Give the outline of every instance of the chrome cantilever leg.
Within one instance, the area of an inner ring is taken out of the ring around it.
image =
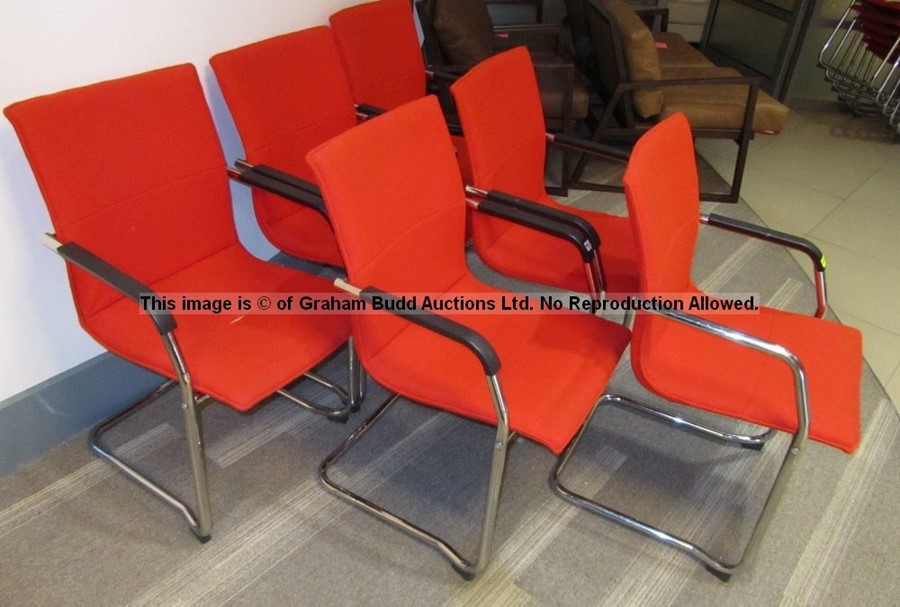
[[[116,455],[101,442],[103,434],[172,388],[177,382],[168,381],[155,391],[135,404],[103,421],[92,430],[89,440],[91,449],[99,456],[108,461],[129,478],[182,515],[197,538],[202,542],[209,541],[212,520],[199,408],[209,399],[206,395],[197,396],[193,389],[190,377],[174,335],[170,333],[163,336],[163,341],[178,380],[180,390],[185,432],[193,478],[196,507],[196,512],[184,501]],[[348,345],[348,364],[350,389],[349,393],[330,381],[308,372],[305,376],[335,391],[344,400],[344,406],[336,410],[328,409],[281,391],[277,393],[292,401],[314,411],[333,417],[344,416],[358,408],[365,393],[365,375],[358,361],[351,341]]]
[[[495,408],[498,412],[497,430],[493,447],[491,470],[477,559],[473,561],[467,560],[445,540],[339,484],[329,477],[327,468],[336,462],[372,428],[387,412],[400,397],[395,395],[389,399],[322,462],[319,469],[320,478],[328,490],[348,502],[434,548],[449,560],[454,570],[467,580],[471,580],[485,568],[491,557],[493,540],[508,447],[516,435],[509,431],[505,405],[496,375],[487,377],[488,382]]]
[[[346,391],[334,382],[312,372],[307,372],[303,376],[335,392],[340,398],[343,405],[336,408],[332,408],[323,406],[296,395],[284,389],[278,390],[276,393],[301,407],[325,417],[330,420],[343,423],[347,421],[349,414],[359,410],[366,389],[365,374],[356,354],[352,338],[348,342],[347,366],[348,374],[348,387]]]
[[[695,432],[703,436],[756,449],[770,436],[771,430],[756,436],[745,436],[714,430],[669,414],[661,412],[644,405],[617,395],[604,395],[560,458],[551,474],[551,486],[562,497],[590,511],[605,517],[656,540],[685,552],[705,565],[709,571],[725,582],[742,566],[751,561],[789,479],[797,459],[807,438],[809,421],[808,396],[805,372],[797,357],[783,347],[713,323],[678,312],[665,312],[661,314],[676,321],[772,355],[787,363],[793,373],[798,426],[746,547],[739,561],[730,563],[714,557],[698,545],[604,505],[592,499],[577,493],[563,484],[561,477],[589,422],[602,404],[612,404],[626,407],[672,423],[679,428]]]
[[[102,444],[102,437],[105,432],[136,412],[174,386],[176,382],[170,381],[134,405],[98,424],[90,434],[90,447],[97,455],[111,463],[124,474],[143,488],[180,513],[186,520],[191,530],[202,543],[210,540],[211,514],[202,438],[199,417],[199,407],[206,401],[206,396],[196,397],[174,336],[168,334],[162,337],[177,376],[181,394],[186,438],[188,446],[193,476],[197,513],[193,511],[185,502],[117,456]]]

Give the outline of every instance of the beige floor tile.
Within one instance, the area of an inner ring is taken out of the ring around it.
[[[890,161],[884,165],[863,184],[847,199],[848,203],[860,205],[891,216],[890,221],[896,225],[900,225],[900,156],[897,162]]]
[[[814,282],[814,269],[810,257],[804,253],[794,250],[789,250],[790,253],[795,260],[800,266],[811,282]],[[828,255],[828,250],[822,250],[827,259]],[[829,279],[826,268],[826,280],[830,280]]]
[[[709,154],[717,155],[729,159],[733,163],[737,155],[738,149],[738,145],[733,141],[726,139],[710,139],[695,139],[695,150],[705,157]],[[757,151],[776,140],[778,136],[758,135],[751,141],[748,154],[752,156]]]
[[[897,141],[894,146],[897,150],[894,156],[885,162],[879,169],[879,173],[886,173],[892,175],[896,175],[900,174],[900,135],[898,135]]]
[[[900,370],[898,370],[885,386],[887,392],[898,412],[900,415]]]
[[[869,256],[900,269],[900,240],[897,225],[900,215],[893,216],[865,206],[847,201],[840,206],[814,229],[810,234],[815,237],[861,254]],[[900,197],[894,201],[900,204]]]
[[[783,178],[759,170],[747,169],[742,190],[742,197],[757,214],[772,228],[799,235],[805,235],[843,203],[842,199]]]
[[[843,146],[841,142],[815,143],[791,137],[773,143],[763,148],[749,158],[748,168],[764,172],[843,199],[847,198],[873,175],[883,163],[883,159],[874,165],[842,150]]]
[[[848,112],[836,111],[812,111],[804,113],[804,120],[796,129],[787,131],[785,139],[795,144],[835,147],[849,159],[879,164],[894,156],[897,150],[895,139],[882,120],[870,118],[860,118]]]
[[[823,251],[828,261],[827,272],[829,300],[830,304],[837,309],[844,310],[863,320],[892,333],[900,334],[900,269],[834,244],[811,238]]]
[[[848,312],[835,308],[835,312],[843,324],[855,327],[863,333],[863,343],[864,357],[872,368],[876,376],[882,384],[886,385],[895,372],[900,368],[900,335],[892,333],[865,321]]]

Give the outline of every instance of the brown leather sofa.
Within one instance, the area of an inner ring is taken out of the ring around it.
[[[593,51],[595,84],[606,105],[593,136],[595,141],[608,141],[612,139],[634,139],[657,121],[677,112],[686,113],[695,137],[725,138],[734,140],[739,146],[731,190],[728,194],[706,194],[703,199],[734,202],[738,199],[749,142],[756,133],[778,133],[785,128],[789,114],[788,108],[759,89],[758,79],[743,76],[734,69],[716,66],[678,34],[666,32],[652,32],[633,7],[620,0],[583,0]],[[586,164],[582,160],[577,168],[571,187],[586,189],[611,189],[581,180]]]

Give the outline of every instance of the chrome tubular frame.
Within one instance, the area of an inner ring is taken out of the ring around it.
[[[604,274],[600,257],[599,249],[594,251],[594,256],[590,263],[584,264],[588,285],[592,296],[599,299],[605,290]]]
[[[711,429],[615,395],[604,395],[559,460],[551,475],[551,485],[557,493],[566,499],[590,511],[603,516],[656,540],[685,552],[705,565],[707,570],[726,582],[740,567],[751,561],[779,501],[808,435],[809,419],[808,394],[805,372],[799,358],[782,346],[682,312],[660,311],[655,313],[734,343],[757,350],[775,357],[787,364],[793,374],[798,426],[743,554],[737,562],[731,564],[713,556],[694,543],[608,507],[565,486],[561,479],[563,473],[596,410],[603,404],[612,404],[627,407],[673,423],[680,428],[687,429],[708,437],[743,446],[756,447],[768,438],[769,432],[756,436],[742,436]]]
[[[89,446],[95,454],[111,463],[123,474],[182,515],[197,538],[202,542],[209,541],[212,524],[212,518],[199,409],[210,400],[208,396],[196,394],[175,336],[171,332],[162,336],[163,342],[177,378],[177,382],[180,390],[185,432],[192,472],[196,507],[196,512],[184,501],[116,455],[102,443],[102,436],[109,430],[172,388],[177,383],[171,379],[155,391],[135,404],[99,423],[90,433]],[[350,412],[358,410],[365,393],[365,375],[356,355],[351,338],[348,344],[348,362],[350,393],[328,380],[311,373],[303,375],[336,392],[345,404],[337,409],[325,408],[295,396],[283,390],[277,390],[278,394],[299,405],[332,419],[345,420]]]
[[[192,532],[202,542],[209,541],[212,521],[199,415],[200,407],[207,401],[207,396],[196,397],[175,337],[170,332],[161,337],[176,374],[181,396],[185,430],[193,477],[197,514],[185,502],[117,456],[108,448],[103,445],[101,440],[104,433],[145,406],[177,383],[170,380],[141,401],[103,421],[94,428],[89,437],[90,447],[98,456],[108,461],[134,482],[180,513],[186,520]]]
[[[509,430],[507,409],[498,378],[494,374],[486,377],[497,419],[497,428],[494,442],[490,477],[477,558],[470,562],[445,540],[339,484],[329,477],[327,468],[336,462],[372,428],[399,399],[399,395],[394,395],[378,408],[373,415],[358,428],[323,461],[319,469],[319,476],[328,490],[357,507],[432,547],[449,560],[454,570],[467,580],[471,580],[485,568],[491,557],[493,540],[508,447],[516,435]]]

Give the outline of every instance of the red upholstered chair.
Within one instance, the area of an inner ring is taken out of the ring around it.
[[[392,109],[427,95],[429,84],[434,84],[434,90],[442,99],[445,110],[449,111],[451,103],[446,88],[446,75],[435,74],[432,82],[426,69],[414,20],[411,0],[378,0],[347,7],[330,16],[330,22],[352,91],[353,100],[362,111],[370,114]],[[453,139],[463,179],[468,181],[470,172],[462,133],[454,129]]]
[[[423,56],[419,44],[410,0],[379,0],[359,4],[342,9],[331,16],[329,20],[348,76],[354,100],[358,104],[369,105],[388,110],[423,96],[426,90],[427,78]]]
[[[680,294],[685,311],[637,314],[630,355],[634,373],[645,387],[669,400],[794,435],[745,556],[759,539],[807,437],[852,453],[860,441],[860,380],[862,360],[861,337],[857,330],[829,321],[762,307],[757,312],[740,314],[687,312],[691,296],[704,295],[691,280],[691,265],[698,231],[699,191],[690,127],[685,116],[679,113],[661,122],[641,138],[635,147],[623,182],[637,245],[642,294]],[[709,570],[726,580],[745,559],[733,564],[715,558],[695,544],[610,509],[559,484],[560,475],[577,443],[576,439],[561,459],[555,474],[558,491],[578,504],[684,551],[703,562]],[[657,411],[622,397],[608,395],[602,402],[636,408],[710,437],[749,447],[761,447],[769,433],[754,437],[718,432]]]
[[[359,373],[352,371],[350,394],[334,386],[345,403],[340,409],[325,408],[281,390],[304,375],[332,385],[310,371],[348,341],[350,320],[342,316],[239,313],[181,314],[168,308],[145,314],[139,301],[177,293],[209,297],[224,294],[335,292],[326,280],[256,259],[240,245],[235,229],[224,159],[195,69],[190,65],[181,65],[23,101],[4,109],[14,126],[47,205],[55,232],[46,243],[66,260],[73,298],[82,327],[109,351],[172,380],[163,387],[179,384],[196,494],[196,510],[115,456],[101,442],[101,435],[143,402],[99,424],[90,438],[93,449],[144,488],[181,513],[200,540],[209,539],[211,519],[198,408],[210,398],[243,412],[277,392],[305,407],[335,418],[344,417],[359,398]],[[350,347],[350,362],[358,369]]]
[[[582,219],[599,234],[601,271],[585,260],[576,248],[558,238],[477,212],[473,212],[472,233],[476,251],[486,263],[500,272],[535,282],[581,292],[635,293],[637,289],[637,272],[631,228],[627,218],[560,205],[548,195],[544,185],[544,166],[546,151],[544,120],[534,71],[529,53],[523,46],[487,58],[454,83],[451,88],[466,137],[472,173],[471,185],[483,192],[501,192],[540,203],[549,213],[567,212]]]
[[[397,399],[391,399],[324,462],[320,474],[329,489],[382,520],[396,526],[440,551],[465,578],[481,572],[489,558],[507,447],[513,434],[520,434],[560,454],[593,408],[629,339],[628,330],[591,315],[564,313],[499,313],[503,292],[479,282],[467,268],[463,247],[465,204],[451,142],[436,99],[432,96],[409,103],[341,135],[312,151],[308,158],[324,195],[351,283],[338,282],[367,301],[420,294],[416,311],[364,313],[353,318],[353,334],[364,368],[381,384],[404,398],[497,427],[486,508],[477,559],[469,561],[446,541],[335,483],[327,470],[380,419]],[[454,297],[494,307],[499,312],[476,314],[451,310],[438,313],[425,310],[421,294],[429,294],[452,304]]]
[[[306,153],[317,145],[355,125],[357,120],[349,85],[331,31],[323,26],[283,35],[217,54],[210,60],[243,144],[246,161],[236,163],[235,177],[253,186],[253,202],[258,222],[264,234],[276,247],[293,256],[335,266],[343,265],[325,210],[315,196],[305,196],[302,189],[288,200],[290,184],[279,183],[286,173],[308,181],[313,178],[305,160]]]

